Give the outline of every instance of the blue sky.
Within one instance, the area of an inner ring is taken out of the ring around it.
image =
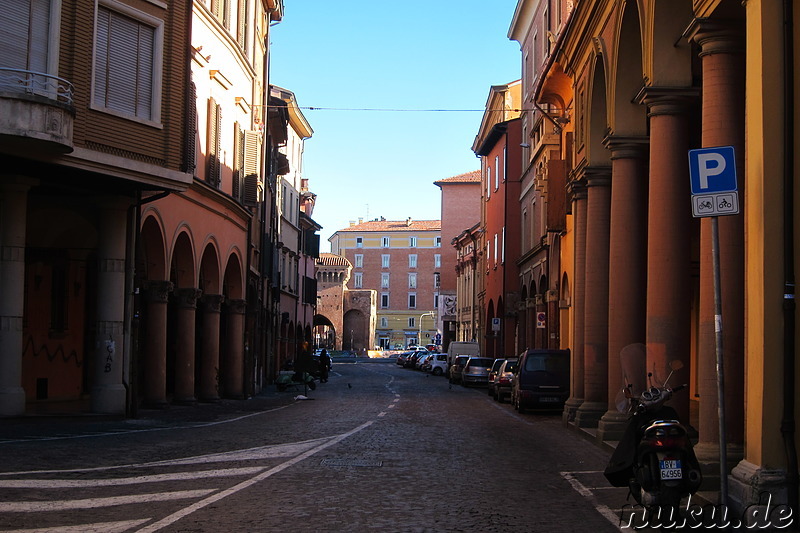
[[[315,132],[305,143],[304,176],[318,199],[312,218],[322,226],[322,251],[329,251],[328,237],[360,217],[368,220],[384,216],[387,220],[440,219],[440,190],[433,181],[479,169],[479,161],[471,150],[491,85],[505,84],[520,78],[520,45],[506,38],[517,0],[431,0],[418,4],[373,0],[352,0],[344,3],[327,0],[285,0],[284,20],[271,29],[271,83],[295,92],[300,107],[332,108],[336,110],[302,110]],[[353,109],[450,110],[478,110],[429,112],[409,111],[358,111]]]

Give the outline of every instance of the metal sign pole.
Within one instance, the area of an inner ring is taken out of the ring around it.
[[[727,509],[728,491],[727,468],[727,446],[725,412],[724,375],[723,341],[722,328],[722,310],[720,278],[720,261],[718,216],[711,217],[713,276],[715,316],[715,332],[717,383],[718,411],[719,424],[720,504]]]

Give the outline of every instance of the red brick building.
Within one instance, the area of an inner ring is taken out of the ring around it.
[[[347,285],[348,289],[371,289],[377,291],[377,330],[370,346],[385,348],[396,348],[418,343],[427,344],[438,333],[436,326],[436,313],[439,297],[442,250],[441,220],[414,221],[410,218],[403,221],[388,221],[383,218],[365,222],[354,223],[349,227],[338,231],[329,238],[332,253],[344,256],[353,266],[352,275]],[[344,346],[348,345],[348,331],[344,331]],[[350,344],[359,345],[359,339],[353,338]]]
[[[433,182],[441,189],[441,236],[444,243],[444,249],[441,257],[442,265],[440,270],[439,327],[442,332],[441,346],[447,347],[450,341],[456,340],[457,325],[458,321],[456,312],[457,304],[457,252],[452,247],[453,242],[460,234],[480,221],[481,205],[481,171],[477,170]]]

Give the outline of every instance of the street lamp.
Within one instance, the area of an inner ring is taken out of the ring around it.
[[[419,330],[418,343],[416,344],[420,345],[422,341],[421,342],[422,336],[422,318],[425,316],[430,316],[434,317],[435,316],[435,312],[431,311],[421,314],[419,320]]]

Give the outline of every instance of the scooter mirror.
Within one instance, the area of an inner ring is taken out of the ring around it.
[[[682,369],[684,365],[682,361],[677,359],[672,361],[669,364],[670,368],[672,371],[676,371]]]

